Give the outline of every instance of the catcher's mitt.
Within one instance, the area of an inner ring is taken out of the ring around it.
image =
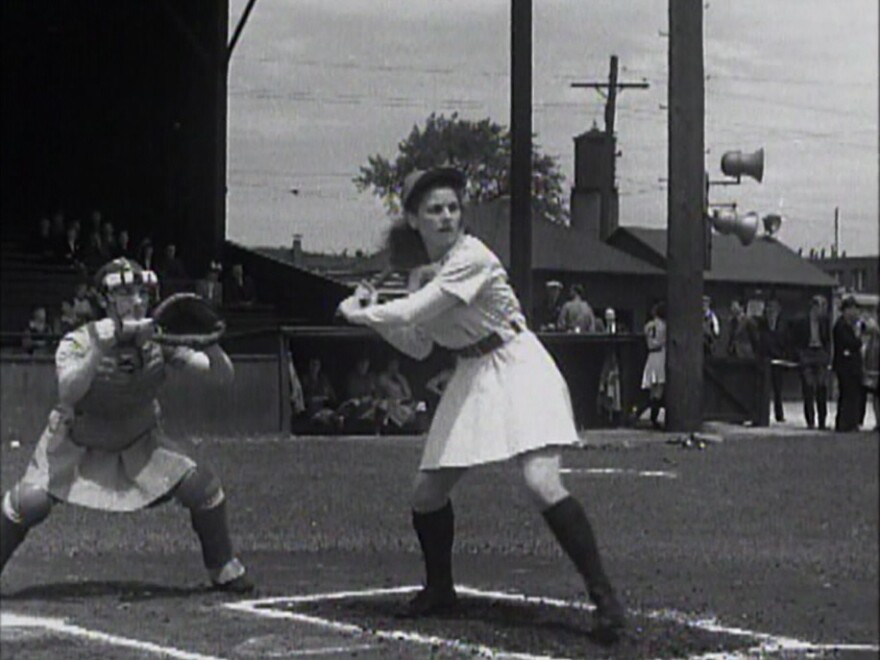
[[[178,293],[170,296],[161,302],[153,312],[153,320],[156,326],[155,341],[168,346],[186,346],[197,349],[206,348],[216,343],[225,331],[225,323],[213,307],[201,297],[193,293]]]

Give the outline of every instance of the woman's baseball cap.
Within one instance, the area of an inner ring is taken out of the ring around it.
[[[440,183],[448,184],[453,188],[459,190],[464,188],[466,184],[466,178],[463,172],[453,167],[438,167],[427,170],[415,170],[409,173],[404,180],[401,195],[401,201],[404,209],[411,212],[416,212],[418,201],[423,193],[435,184]]]

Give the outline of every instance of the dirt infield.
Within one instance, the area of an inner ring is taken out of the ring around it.
[[[494,657],[545,658],[876,657],[878,653],[878,441],[872,434],[768,436],[755,433],[699,450],[658,442],[607,443],[565,453],[566,482],[592,515],[610,572],[623,595],[633,624],[626,638],[613,650],[596,645],[589,637],[590,616],[581,585],[526,497],[514,465],[487,466],[468,475],[454,496],[457,522],[455,568],[463,599],[461,611],[449,617],[422,621],[400,621],[393,614],[423,576],[414,536],[409,525],[408,490],[421,448],[419,439],[213,438],[200,442],[200,451],[222,476],[229,497],[234,538],[261,591],[245,603],[208,591],[196,544],[184,511],[172,505],[132,515],[114,515],[59,506],[45,524],[33,531],[2,577],[2,658],[270,658],[287,657],[432,658]],[[3,447],[0,480],[5,491],[22,471],[30,450]]]

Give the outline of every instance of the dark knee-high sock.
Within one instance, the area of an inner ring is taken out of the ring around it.
[[[451,557],[454,538],[454,516],[451,499],[445,506],[438,510],[426,513],[412,512],[412,524],[417,534],[424,558],[426,573],[426,585],[430,588],[448,589],[453,587]]]
[[[8,518],[4,513],[0,512],[0,572],[1,574],[8,560],[24,540],[29,529],[24,525],[16,523]]]
[[[611,586],[603,568],[597,543],[591,525],[581,504],[573,496],[569,496],[545,510],[542,515],[564,551],[572,561],[586,583],[589,592],[592,598],[600,597],[611,592]]]
[[[812,388],[805,386],[802,389],[804,413],[808,426],[814,426],[815,422],[815,405],[814,392]]]
[[[200,541],[202,554],[205,566],[210,570],[219,570],[234,557],[232,545],[228,527],[226,504],[225,499],[216,506],[206,509],[190,509],[192,526]]]
[[[650,402],[650,420],[653,424],[658,422],[660,407],[661,409],[661,400],[652,398]]]
[[[827,415],[827,388],[823,387],[816,387],[816,397],[817,421],[819,426],[825,426]]]

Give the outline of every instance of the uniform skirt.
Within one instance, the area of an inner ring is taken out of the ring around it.
[[[459,358],[455,371],[442,396],[429,431],[420,467],[424,470],[452,467],[466,467],[503,460],[534,450],[550,446],[569,446],[578,442],[568,387],[552,358],[533,333],[525,331],[498,348],[479,358]]]
[[[665,384],[665,367],[666,357],[664,349],[659,351],[649,352],[644,368],[641,389],[650,389],[653,385]]]
[[[196,465],[188,449],[167,437],[159,424],[141,435],[122,451],[109,451],[81,446],[71,440],[61,413],[53,410],[50,414],[49,423],[40,438],[22,481],[46,491],[57,500],[85,507],[107,511],[123,512],[141,509],[168,495]]]

